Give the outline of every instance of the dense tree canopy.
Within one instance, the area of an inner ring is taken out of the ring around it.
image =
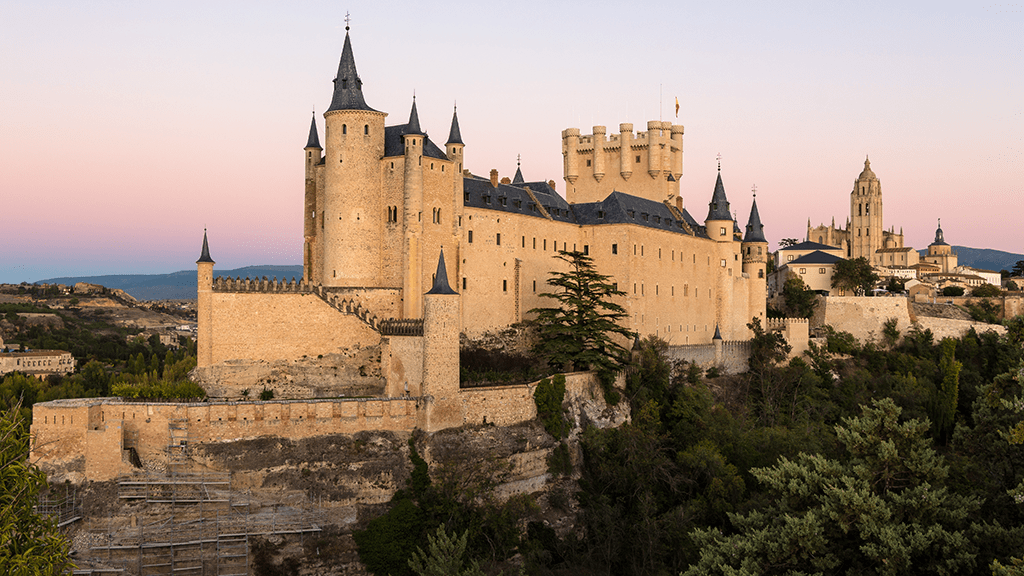
[[[879,281],[879,278],[866,258],[860,258],[839,260],[835,264],[831,284],[833,288],[840,288],[859,293],[869,293]]]

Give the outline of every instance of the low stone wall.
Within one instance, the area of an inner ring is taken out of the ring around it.
[[[716,352],[716,344],[678,345],[669,346],[666,351],[666,355],[670,360],[683,361],[697,365],[704,369],[716,366],[726,374],[736,374],[745,372],[748,367],[748,361],[750,353],[750,341],[723,341],[721,345],[721,352]]]
[[[337,433],[350,434],[366,430],[409,431],[416,427],[417,397],[388,398],[294,400],[273,402],[175,403],[125,402],[118,398],[58,400],[34,405],[32,428],[33,442],[32,457],[45,470],[65,475],[70,472],[83,472],[89,480],[108,480],[130,469],[122,459],[121,447],[134,447],[145,465],[154,464],[158,466],[164,461],[172,439],[187,438],[188,443],[217,443],[272,436],[293,440]],[[74,462],[84,454],[84,468]],[[176,426],[181,432],[170,432]]]
[[[982,323],[973,321],[930,317],[918,317],[918,326],[923,330],[930,330],[932,333],[936,342],[946,337],[953,338],[960,338],[972,328],[980,334],[989,331],[993,331],[1000,335],[1006,334],[1007,330],[1004,326],[1000,325]]]
[[[831,296],[819,300],[819,305],[811,324],[813,328],[822,325],[830,325],[836,330],[848,332],[862,342],[874,342],[881,340],[883,324],[890,318],[897,318],[897,328],[904,333],[912,324],[907,297],[885,297]]]

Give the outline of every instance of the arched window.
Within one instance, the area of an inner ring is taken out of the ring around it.
[[[369,129],[368,124],[366,125],[364,125],[364,134],[367,135],[369,134]]]
[[[342,130],[343,135],[346,134],[347,134],[347,125],[343,123]]]

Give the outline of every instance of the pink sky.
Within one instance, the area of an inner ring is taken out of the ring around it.
[[[415,89],[422,126],[443,145],[456,99],[469,170],[513,175],[517,153],[528,180],[553,179],[562,192],[560,130],[632,122],[639,129],[659,117],[685,125],[683,195],[688,210],[702,220],[713,188],[718,152],[729,199],[745,225],[754,183],[768,240],[804,236],[807,222],[846,222],[850,191],[868,153],[883,188],[885,224],[904,228],[909,246],[926,248],[941,217],[948,243],[1023,253],[1024,79],[1024,4],[862,2],[843,9],[821,3],[589,3],[545,2],[441,4],[390,2],[310,3],[211,2],[0,3],[0,283],[70,275],[170,272],[194,267],[205,225],[218,268],[300,263],[303,156],[311,109],[315,106],[321,133],[344,36],[344,12],[351,11],[354,52],[368,104],[389,113],[387,124],[405,123]],[[677,121],[672,113],[676,96],[682,106]]]

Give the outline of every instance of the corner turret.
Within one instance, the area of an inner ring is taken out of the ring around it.
[[[422,220],[424,208],[423,187],[423,169],[422,165],[425,135],[420,127],[415,95],[414,94],[408,122],[401,133],[404,146],[404,182],[403,193],[405,246],[407,251],[403,264],[403,314],[405,318],[418,318],[423,313],[422,302],[422,280],[424,269],[421,252],[421,243],[423,235],[423,224]]]
[[[336,78],[334,80],[334,90],[330,107],[327,112],[339,110],[357,110],[376,111],[365,103],[361,88],[362,82],[357,72],[349,33],[346,25],[346,34],[342,53]]]
[[[732,241],[735,223],[730,212],[730,205],[727,199],[719,167],[717,178],[712,198],[709,204],[709,212],[705,222],[706,231],[709,238],[721,242]]]
[[[213,270],[215,263],[210,254],[206,230],[204,228],[204,233],[201,254],[197,262],[197,366],[203,367],[212,364],[212,296]]]
[[[419,427],[429,432],[463,425],[462,405],[459,396],[459,335],[461,331],[460,319],[461,315],[460,308],[461,297],[449,285],[442,248],[440,253],[432,289],[424,295],[423,369],[421,393],[427,408],[420,411]]]

